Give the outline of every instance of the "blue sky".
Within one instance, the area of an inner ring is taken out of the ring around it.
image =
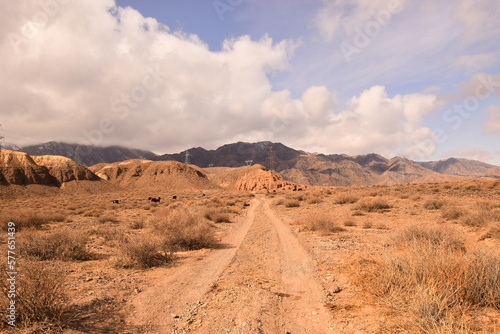
[[[60,140],[99,145],[119,144],[147,149],[160,153],[180,151],[192,146],[213,148],[229,142],[271,140],[311,152],[359,154],[374,152],[390,157],[397,155],[419,160],[442,159],[453,156],[477,159],[500,165],[500,27],[497,23],[500,7],[496,0],[421,1],[397,0],[217,0],[213,1],[173,0],[161,2],[130,0],[49,1],[45,7],[35,0],[27,0],[26,4],[6,3],[0,5],[1,58],[0,72],[4,88],[0,104],[4,136],[13,143],[24,145],[47,140]]]

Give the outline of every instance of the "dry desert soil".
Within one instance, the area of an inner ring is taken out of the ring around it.
[[[17,325],[14,329],[6,323],[7,287],[2,277],[2,332],[9,333],[379,333],[500,333],[500,181],[465,181],[439,183],[360,187],[312,187],[304,191],[259,192],[219,190],[171,192],[127,192],[19,197],[0,201],[1,224],[16,221],[17,290]],[[1,254],[7,254],[8,230],[2,227],[0,240]],[[150,202],[148,196],[162,196],[161,202]]]

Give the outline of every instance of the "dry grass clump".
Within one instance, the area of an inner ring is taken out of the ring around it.
[[[427,200],[424,204],[424,208],[430,210],[438,210],[442,208],[446,203],[443,199],[435,198]]]
[[[486,234],[481,237],[481,240],[488,239],[486,238],[500,239],[500,224],[496,224],[496,225],[490,228]]]
[[[392,240],[396,245],[401,246],[414,243],[425,242],[431,245],[439,246],[459,251],[465,251],[465,247],[464,240],[458,236],[456,230],[443,226],[429,226],[412,225],[404,227],[393,236]]]
[[[93,257],[86,247],[89,238],[87,234],[80,231],[66,230],[58,230],[58,231],[46,233],[35,231],[26,231],[19,235],[19,247],[21,255],[38,260],[56,260],[72,261],[70,260],[81,261],[89,260]]]
[[[65,323],[70,320],[70,307],[65,280],[66,275],[61,268],[54,264],[50,264],[42,262],[34,262],[24,261],[19,268],[16,278],[16,327],[22,328],[31,333],[38,333],[59,332]],[[1,278],[2,295],[0,305],[1,305],[2,323],[5,327],[5,320],[7,320],[8,294],[9,289],[7,285],[9,276],[2,269]]]
[[[215,234],[214,228],[202,217],[200,213],[190,209],[175,208],[164,213],[158,218],[150,222],[154,233],[164,238],[173,251],[184,250],[191,250],[214,247],[218,244]]]
[[[145,226],[144,220],[134,220],[128,224],[128,227],[131,229],[143,229]]]
[[[307,202],[309,204],[318,204],[322,202],[323,202],[323,198],[322,197],[318,195],[315,195],[311,197]]]
[[[466,214],[466,211],[462,208],[455,206],[445,206],[441,208],[442,216],[444,219],[453,220],[458,220],[458,219]]]
[[[36,210],[30,209],[20,209],[16,210],[5,210],[0,213],[0,228],[3,230],[7,230],[7,226],[8,222],[14,222],[17,231],[28,228],[40,229],[44,225],[50,222],[59,222],[64,221],[66,217],[61,214],[57,214],[42,212]]]
[[[386,199],[378,197],[374,198],[365,198],[359,201],[355,207],[355,210],[359,210],[367,212],[379,212],[392,208],[392,206]]]
[[[141,235],[128,238],[123,240],[120,245],[121,255],[116,264],[117,266],[127,268],[142,268],[144,269],[164,265],[169,263],[174,259],[172,246],[169,242],[168,238],[162,237],[155,237],[148,235]]]
[[[289,200],[287,201],[286,201],[284,205],[286,205],[284,206],[288,208],[292,208],[299,207],[300,206],[300,202],[297,200]]]
[[[484,226],[489,222],[491,221],[492,217],[489,211],[477,211],[475,212],[471,212],[466,215],[460,218],[459,222],[467,226],[474,227],[480,227]]]
[[[204,216],[205,218],[215,223],[231,223],[230,215],[224,210],[220,208],[209,208],[205,210]]]
[[[357,226],[357,224],[354,220],[350,219],[349,219],[345,221],[344,222],[344,226],[348,227],[352,227]]]
[[[109,213],[106,214],[101,216],[97,219],[97,221],[98,223],[103,224],[108,222],[113,223],[118,223],[119,221],[116,216],[116,215]]]
[[[307,218],[304,222],[308,230],[321,232],[322,233],[336,233],[345,231],[347,230],[341,227],[330,217],[326,215],[314,215]]]
[[[464,315],[467,311],[485,307],[500,309],[500,257],[490,252],[480,251],[467,252],[463,246],[463,241],[450,230],[442,228],[428,228],[420,226],[411,226],[400,231],[394,238],[397,246],[385,259],[373,262],[373,266],[364,272],[367,274],[360,279],[366,289],[387,306],[403,314],[412,314],[411,324],[422,332],[429,333],[457,332],[457,329],[466,323]]]
[[[122,229],[106,227],[102,226],[97,226],[92,228],[89,232],[90,235],[97,237],[96,242],[100,244],[106,244],[110,246],[115,246],[121,243],[126,237],[124,232]],[[103,239],[97,239],[101,237]]]
[[[359,199],[359,197],[355,195],[347,193],[343,193],[336,196],[335,201],[336,204],[342,204],[340,205],[347,204],[351,204],[356,203]]]

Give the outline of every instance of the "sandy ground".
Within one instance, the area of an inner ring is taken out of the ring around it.
[[[126,309],[129,313],[126,322],[141,332],[148,333],[325,333],[333,331],[331,315],[324,305],[325,293],[316,276],[315,265],[290,229],[271,208],[270,199],[259,196],[251,202],[250,209],[231,233],[224,238],[222,247],[209,251],[206,255],[196,259],[192,259],[178,268],[156,271],[157,277],[151,277],[147,287],[131,301]]]

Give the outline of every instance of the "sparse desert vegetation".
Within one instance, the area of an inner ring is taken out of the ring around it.
[[[449,333],[475,333],[492,332],[500,326],[500,280],[500,204],[498,187],[488,184],[451,183],[447,184],[400,185],[391,187],[367,187],[315,189],[298,193],[289,192],[275,193],[218,192],[203,194],[177,193],[178,199],[173,200],[171,194],[163,194],[164,201],[155,204],[147,200],[148,194],[135,195],[123,193],[120,204],[111,204],[105,195],[80,196],[45,199],[15,200],[4,203],[0,219],[5,234],[7,221],[15,220],[18,228],[16,235],[19,254],[23,298],[19,300],[19,327],[26,331],[53,332],[88,328],[97,333],[105,328],[84,315],[99,314],[121,324],[119,309],[138,296],[160,275],[170,275],[203,259],[208,249],[225,250],[223,238],[244,224],[251,210],[257,210],[253,224],[266,221],[266,203],[294,234],[316,262],[318,277],[325,294],[325,303],[333,319],[332,326],[341,326],[354,332],[363,328],[368,332]],[[262,236],[252,242],[265,248],[270,241]],[[239,280],[238,276],[228,276],[226,280]],[[43,287],[47,293],[33,293]],[[1,302],[4,306],[7,300],[3,294]],[[59,283],[48,288],[49,281]],[[2,240],[1,246],[6,248],[6,241]],[[374,309],[363,305],[378,305]],[[252,281],[252,274],[245,279]]]

